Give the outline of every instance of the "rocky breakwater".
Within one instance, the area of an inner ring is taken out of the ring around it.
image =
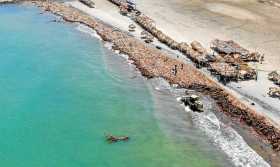
[[[249,66],[248,62],[259,62],[261,57],[260,53],[251,53],[247,50],[243,48],[238,44],[233,41],[224,41],[216,39],[211,42],[211,49],[216,53],[211,55],[207,51],[198,41],[194,41],[189,45],[184,42],[179,43],[167,35],[157,28],[155,22],[150,18],[136,9],[129,12],[126,12],[126,16],[130,17],[148,32],[152,34],[155,37],[161,42],[165,44],[169,47],[175,50],[179,51],[195,63],[198,68],[205,67],[223,83],[226,83],[231,81],[248,80],[257,79],[257,71]],[[127,6],[126,1],[120,0],[108,0],[111,2],[120,7],[121,11]]]
[[[247,49],[243,48],[238,44],[236,42],[232,41],[213,40],[211,44],[211,48],[214,52],[214,54],[208,53],[206,48],[205,48],[197,41],[193,41],[189,46],[186,42],[179,43],[174,40],[170,37],[163,33],[161,30],[157,29],[155,24],[153,20],[143,14],[135,17],[136,22],[153,35],[160,41],[175,50],[178,50],[195,63],[198,68],[205,67],[221,80],[224,83],[231,81],[248,80],[257,79],[257,73],[254,69],[249,66],[248,62],[259,62],[263,58],[260,54],[256,52],[250,53]]]
[[[46,11],[49,11],[60,16],[65,20],[69,22],[77,22],[88,26],[94,29],[102,38],[105,41],[112,42],[114,50],[118,50],[122,53],[127,54],[144,76],[148,78],[157,77],[161,77],[173,84],[177,84],[183,88],[193,89],[203,93],[203,94],[211,96],[216,102],[220,108],[220,111],[247,124],[250,127],[265,141],[271,144],[272,148],[278,152],[280,149],[280,132],[278,128],[263,116],[257,113],[244,104],[235,97],[225,90],[218,84],[191,65],[183,63],[177,60],[172,58],[159,50],[133,37],[128,34],[101,22],[75,9],[56,2],[42,1],[33,1],[34,4]],[[176,68],[176,72],[174,74],[174,68]]]

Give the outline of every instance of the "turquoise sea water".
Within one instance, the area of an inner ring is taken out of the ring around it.
[[[55,17],[45,14],[41,15],[38,9],[30,7],[9,5],[0,7],[0,114],[0,166],[7,167],[138,167],[214,167],[219,166],[215,152],[211,155],[203,151],[196,145],[187,142],[177,142],[163,132],[159,126],[155,117],[153,99],[144,81],[140,79],[136,82],[125,76],[114,78],[104,59],[105,52],[101,41],[91,38],[75,29],[75,25],[50,22]],[[129,135],[132,139],[126,143],[107,144],[104,137],[108,132],[117,135]],[[117,69],[113,71],[114,75],[122,75]]]

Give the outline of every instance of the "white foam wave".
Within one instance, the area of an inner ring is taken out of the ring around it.
[[[192,111],[189,107],[185,107],[185,111],[191,114],[194,125],[204,132],[214,144],[225,153],[227,157],[231,160],[234,166],[241,167],[269,167],[270,165],[250,147],[242,137],[232,128],[222,123],[211,110],[213,109],[214,105],[209,99],[203,98],[202,99],[205,104],[205,113],[197,113]],[[161,91],[169,91],[177,95],[186,91],[182,89],[181,90],[174,87],[170,85],[167,81],[162,78],[155,78],[152,83],[156,90]],[[176,100],[180,103],[181,97],[177,96]],[[183,104],[180,105],[184,106]]]
[[[79,24],[76,29],[84,33],[88,34],[93,37],[98,38],[96,39],[102,40],[102,38],[98,35],[96,31],[92,29],[87,26],[80,24]]]
[[[192,113],[193,121],[196,127],[197,127],[205,133],[215,145],[221,149],[231,160],[235,166],[246,167],[269,167],[270,165],[249,146],[244,140],[234,129],[230,127],[225,125],[218,120],[214,113],[210,112],[206,112],[202,114],[191,112]]]

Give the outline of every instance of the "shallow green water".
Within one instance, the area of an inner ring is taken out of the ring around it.
[[[125,77],[114,78],[111,73],[106,67],[104,59],[104,52],[101,42],[77,31],[73,25],[50,22],[54,17],[45,14],[41,16],[39,10],[29,7],[18,6],[0,6],[0,93],[0,166],[7,167],[138,167],[180,167],[184,166],[199,167],[218,166],[214,156],[200,152],[198,147],[189,143],[178,143],[165,135],[159,127],[156,118],[154,117],[153,100],[147,87],[143,81],[134,82]],[[108,133],[113,133],[117,135],[129,135],[132,139],[126,143],[108,144],[103,137]],[[118,75],[118,70],[113,72]]]

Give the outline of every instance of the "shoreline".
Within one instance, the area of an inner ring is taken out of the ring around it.
[[[273,146],[276,151],[279,151],[280,147],[280,132],[270,121],[260,114],[257,113],[245,105],[231,94],[210,78],[193,67],[188,64],[183,64],[183,69],[179,71],[177,76],[173,76],[170,69],[175,65],[182,64],[182,62],[173,59],[155,48],[151,47],[121,31],[113,28],[99,21],[92,18],[73,8],[67,7],[62,4],[51,2],[34,1],[35,4],[45,10],[61,16],[65,21],[72,22],[77,22],[85,25],[97,31],[104,41],[108,41],[114,44],[114,49],[119,51],[128,55],[142,74],[144,76],[148,78],[162,77],[167,80],[171,84],[177,84],[183,88],[193,89],[204,94],[212,97],[223,111],[222,112],[237,120],[237,119],[251,127],[264,139],[268,141]]]

